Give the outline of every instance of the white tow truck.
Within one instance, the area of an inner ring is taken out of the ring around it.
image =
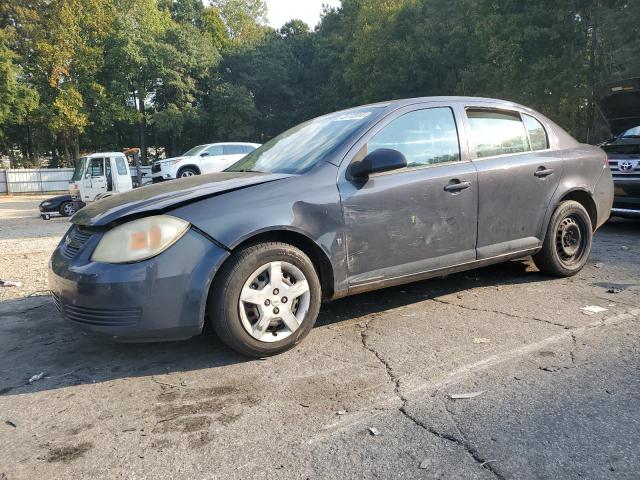
[[[70,185],[70,194],[77,210],[85,204],[118,193],[129,191],[133,189],[133,183],[126,155],[120,152],[99,152],[79,158],[76,163],[74,173]]]

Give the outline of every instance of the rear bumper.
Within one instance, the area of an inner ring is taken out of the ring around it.
[[[228,252],[192,230],[159,256],[139,263],[114,265],[91,262],[90,256],[103,234],[99,233],[93,234],[70,260],[63,253],[63,241],[55,251],[49,265],[49,283],[53,298],[61,314],[67,321],[84,330],[119,341],[131,342],[158,341],[185,339],[199,334],[202,330],[209,287],[217,269],[228,256]]]

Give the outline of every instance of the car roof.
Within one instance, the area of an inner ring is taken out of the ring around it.
[[[378,102],[352,108],[381,107],[391,107],[396,108],[421,103],[437,102],[448,103],[473,103],[477,104],[482,103],[500,104],[506,107],[528,110],[532,110],[531,109],[523,105],[511,101],[484,97],[460,96],[426,96],[424,97],[418,97]]]
[[[108,156],[125,156],[124,153],[120,152],[95,152],[97,153],[88,154],[83,156],[89,158]]]
[[[200,145],[203,147],[218,146],[232,146],[236,145],[247,146],[260,146],[260,144],[245,142],[218,142],[216,143],[204,144]]]

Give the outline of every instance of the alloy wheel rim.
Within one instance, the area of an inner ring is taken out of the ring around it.
[[[580,218],[572,215],[563,219],[558,226],[556,233],[556,250],[561,261],[567,266],[571,266],[579,262],[582,258],[586,249],[586,238],[584,234],[584,225]]]
[[[63,210],[66,215],[72,215],[75,211],[75,210],[72,205],[68,204],[66,205],[64,205]]]
[[[249,277],[241,291],[238,305],[240,317],[244,328],[254,339],[262,342],[271,343],[284,340],[298,330],[305,318],[309,309],[310,301],[310,290],[308,282],[303,272],[293,264],[282,261],[275,261],[266,264],[255,270]]]
[[[193,171],[189,170],[182,172],[181,177],[190,177],[195,175],[195,173]]]

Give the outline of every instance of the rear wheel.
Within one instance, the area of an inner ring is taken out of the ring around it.
[[[74,206],[72,202],[65,202],[60,205],[59,210],[60,214],[65,217],[67,217],[71,216],[76,212],[76,208]]]
[[[181,169],[179,173],[178,172],[178,177],[183,178],[195,176],[195,175],[199,175],[199,173],[195,168],[191,167],[186,167],[182,169]]]
[[[534,262],[540,271],[551,275],[563,277],[575,275],[583,268],[587,261],[591,251],[593,231],[590,218],[584,207],[576,201],[564,201],[557,207],[550,221],[546,234],[542,250],[533,257]]]
[[[255,357],[262,357],[277,354],[292,348],[307,335],[315,323],[319,311],[321,299],[321,286],[312,261],[300,250],[287,244],[272,242],[252,245],[233,253],[217,275],[208,306],[212,324],[217,334],[228,346],[241,353]]]

